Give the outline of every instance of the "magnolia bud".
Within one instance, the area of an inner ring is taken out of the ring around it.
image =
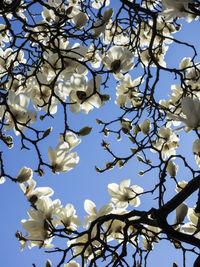
[[[52,266],[52,262],[48,259],[46,263],[45,267],[51,267]]]
[[[151,123],[149,119],[145,119],[139,126],[143,134],[147,135],[151,127]]]
[[[188,209],[187,205],[185,203],[181,203],[176,209],[176,215],[175,224],[181,223],[183,222],[186,215],[187,215]]]
[[[31,178],[32,178],[33,174],[33,173],[32,169],[25,167],[23,167],[20,171],[17,177],[17,181],[20,183],[21,183],[25,182]]]
[[[193,148],[192,146],[193,152],[194,154],[199,155],[200,155],[200,139],[196,139],[193,143]]]
[[[174,178],[176,175],[178,168],[178,166],[172,161],[170,159],[167,165],[166,171],[168,172],[170,176]]]

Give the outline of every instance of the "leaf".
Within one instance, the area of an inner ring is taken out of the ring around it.
[[[89,133],[90,135],[90,133],[92,129],[92,127],[83,127],[83,128],[79,130],[78,135],[79,136],[87,136]]]

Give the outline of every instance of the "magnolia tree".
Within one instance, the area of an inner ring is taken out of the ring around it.
[[[191,0],[120,0],[116,1],[104,0],[15,0],[1,0],[0,5],[0,75],[1,79],[0,96],[0,139],[5,148],[0,152],[0,184],[14,182],[21,190],[30,205],[27,217],[21,221],[23,227],[15,232],[20,248],[37,246],[49,252],[60,254],[60,259],[56,266],[74,267],[83,266],[148,266],[148,257],[156,248],[155,243],[169,242],[184,255],[182,266],[186,266],[186,253],[192,253],[194,257],[193,266],[200,266],[200,137],[200,67],[198,51],[194,45],[176,38],[176,33],[183,31],[185,23],[190,23],[191,30],[200,13],[200,2]],[[99,109],[99,117],[96,121],[101,129],[102,141],[101,146],[110,159],[103,167],[95,167],[99,174],[115,168],[124,168],[128,162],[136,162],[142,166],[142,170],[132,174],[153,181],[144,188],[126,177],[118,184],[115,180],[107,186],[110,202],[104,204],[98,211],[94,202],[88,199],[83,204],[86,215],[84,221],[80,220],[75,208],[66,197],[66,204],[53,197],[54,190],[49,187],[37,187],[35,182],[41,180],[36,176],[43,176],[46,182],[45,171],[49,169],[54,175],[74,169],[80,160],[76,150],[80,142],[84,142],[84,136],[89,135],[92,129],[89,125],[90,115],[95,109]],[[4,155],[14,149],[16,140],[20,140],[22,150],[29,150],[34,153],[35,167],[21,166],[21,170],[14,176],[10,174]],[[191,57],[182,57],[181,61],[169,67],[166,61],[167,54],[174,45],[190,49]],[[41,144],[53,134],[57,113],[63,113],[56,147],[50,146],[45,152]],[[101,107],[111,104],[110,91],[116,96],[113,101],[120,111],[120,115],[109,121],[105,118],[101,118]],[[70,115],[84,113],[88,118],[88,124],[81,128],[70,126]],[[114,150],[109,136],[130,146],[127,154],[122,156]],[[159,82],[164,77],[171,77],[175,82],[165,89],[169,94],[164,97],[159,94],[160,88]],[[193,156],[189,157],[180,139],[188,138]],[[65,248],[55,247],[53,242],[59,238],[65,241]],[[149,206],[145,211],[139,207],[144,199],[149,199]],[[178,174],[178,167],[188,174],[185,182]],[[193,206],[189,206],[187,200],[193,195]],[[51,260],[46,260],[46,267],[52,266]],[[42,126],[44,122],[50,123],[47,129]],[[112,79],[112,88],[108,88]],[[175,193],[169,195],[169,190]],[[154,199],[154,206],[150,201]]]

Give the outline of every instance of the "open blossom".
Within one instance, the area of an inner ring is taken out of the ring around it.
[[[153,249],[153,244],[154,242],[158,243],[159,239],[159,237],[161,230],[159,227],[152,226],[148,225],[148,226],[145,227],[147,228],[142,229],[143,234],[143,238],[144,238],[142,241],[144,248],[145,249],[149,251]]]
[[[53,173],[66,172],[67,172],[75,167],[79,161],[79,157],[78,157],[76,152],[69,152],[69,145],[65,142],[60,142],[56,147],[56,148],[54,151],[50,145],[48,151],[48,156],[51,163]]]
[[[114,204],[116,204],[117,208],[126,209],[128,205],[129,204],[136,207],[140,205],[140,200],[138,196],[140,194],[143,192],[143,189],[139,186],[136,185],[130,186],[130,179],[124,179],[126,180],[122,180],[119,185],[115,183],[113,183],[108,185],[108,192],[111,196],[110,202]]]
[[[120,81],[120,84],[115,88],[117,89],[116,94],[116,98],[115,103],[121,107],[128,106],[130,106],[128,105],[135,107],[140,106],[142,102],[141,92],[137,89],[139,85],[143,83],[144,79],[141,76],[132,81],[131,78],[131,77],[128,73],[124,75],[124,79]]]
[[[77,137],[74,133],[70,132],[68,132],[68,134],[67,132],[63,138],[63,135],[60,135],[59,140],[60,142],[64,142],[63,141],[67,143],[68,145],[68,147],[69,151],[79,144],[81,141],[81,139],[77,138]]]
[[[90,200],[85,200],[84,205],[84,207],[85,211],[91,216],[85,216],[84,224],[84,228],[86,228],[88,227],[88,223],[93,221],[99,217],[100,217],[107,214],[112,213],[112,212],[114,208],[112,204],[110,203],[105,205],[99,209],[99,213],[97,210],[96,206],[94,202]]]
[[[58,220],[57,221],[58,225],[60,224],[64,225],[64,227],[68,230],[73,231],[77,229],[81,224],[81,221],[75,213],[76,213],[76,211],[73,206],[72,204],[67,204],[64,208],[60,208],[60,209],[57,215]]]
[[[108,50],[106,54],[103,58],[102,60],[102,64],[109,70],[113,72],[113,73],[126,72],[132,69],[134,64],[134,56],[132,52],[125,48],[117,46],[113,46]]]
[[[87,85],[86,80],[84,76],[76,74],[73,74],[72,78],[71,76],[71,81],[69,86],[71,89],[69,96],[70,108],[71,112],[76,114],[80,112],[81,109],[83,113],[88,114],[94,107],[99,108],[104,104],[99,95],[100,94],[94,93],[100,91],[100,87],[102,82],[102,79],[99,75],[94,78],[96,79],[91,79],[88,83]]]
[[[185,223],[181,228],[183,231],[184,232],[188,234],[192,234],[191,235],[195,233],[196,232],[198,232],[196,236],[198,238],[200,238],[200,224],[199,215],[195,213],[194,209],[190,208],[189,207],[187,215],[190,222]]]
[[[102,252],[101,247],[102,249],[101,244],[100,242],[96,240],[92,241],[90,240],[89,242],[89,236],[88,234],[84,234],[75,239],[69,240],[67,244],[69,248],[71,246],[73,249],[73,256],[76,257],[81,257],[82,253],[84,254],[84,259],[86,262],[86,264],[88,260],[90,260],[95,257]],[[96,231],[92,231],[91,235],[91,239],[96,236]],[[86,245],[87,243],[87,247]]]
[[[28,200],[29,201],[33,204],[35,204],[38,200],[40,197],[49,196],[53,195],[54,191],[49,187],[39,187],[35,188],[36,186],[36,181],[34,180],[30,177],[26,182],[26,184],[21,182],[19,185],[22,190],[26,196]]]
[[[50,248],[54,245],[51,244],[53,238],[49,236],[51,231],[50,222],[54,225],[54,221],[52,217],[52,216],[57,213],[60,207],[60,200],[56,200],[52,201],[49,197],[45,197],[43,198],[38,200],[37,205],[37,209],[35,210],[28,210],[29,219],[27,220],[22,220],[22,225],[24,229],[25,229],[27,234],[26,236],[26,240],[29,241],[29,248],[31,248],[36,245],[40,247]]]
[[[88,18],[87,14],[83,13],[84,12],[79,12],[77,15],[73,16],[72,20],[75,24],[78,29],[82,29],[81,28],[86,26],[88,19]]]
[[[162,159],[164,160],[172,155],[176,155],[176,150],[174,149],[178,147],[178,145],[179,137],[173,132],[171,128],[162,127],[158,129],[160,130],[159,131],[157,140],[153,142],[153,146],[158,150],[161,151]],[[151,151],[154,152],[156,151],[152,149]]]
[[[193,2],[196,0],[175,0],[177,1],[171,0],[162,0],[162,10],[161,15],[165,16],[167,20],[170,20],[174,18],[172,17],[184,17],[188,15],[188,13],[189,9],[188,4]]]
[[[23,132],[25,131],[26,127],[30,125],[30,123],[32,123],[36,122],[37,116],[36,112],[32,110],[27,110],[29,103],[30,99],[27,95],[23,93],[19,93],[11,91],[9,91],[8,96],[8,103],[10,111],[11,112],[6,112],[5,116],[7,120],[5,124],[4,129],[6,131],[13,129],[16,135],[19,135],[20,133],[18,129]],[[13,119],[14,116],[16,120],[16,123]]]
[[[175,115],[170,113],[169,112],[168,117],[176,121],[180,121],[185,123],[185,131],[188,132],[195,128],[199,127],[200,125],[200,103],[199,99],[193,99],[189,97],[185,97],[182,99],[182,103],[181,105],[182,111],[185,116]]]

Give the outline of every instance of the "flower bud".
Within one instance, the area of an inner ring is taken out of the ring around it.
[[[178,224],[183,222],[186,215],[187,215],[188,209],[187,205],[185,203],[181,203],[176,209],[176,215],[175,224]]]
[[[192,146],[193,152],[194,154],[199,155],[200,155],[200,139],[196,139],[193,143],[193,148]]]
[[[149,119],[145,119],[139,126],[143,134],[147,135],[151,127],[151,123]]]
[[[174,178],[176,175],[178,168],[178,167],[173,161],[169,160],[169,162],[168,162],[166,170],[171,177]]]
[[[20,171],[17,177],[17,181],[20,183],[26,182],[28,180],[32,178],[33,174],[33,173],[32,169],[25,167],[23,167]]]

